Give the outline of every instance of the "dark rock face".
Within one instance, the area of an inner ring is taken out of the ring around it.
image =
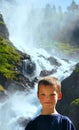
[[[26,118],[22,117],[17,120],[17,121],[20,126],[25,128],[28,123],[31,119],[30,118],[28,119],[24,119]]]
[[[41,77],[50,75],[56,72],[56,70],[54,69],[50,70],[52,71],[42,70],[40,73],[40,75]]]
[[[6,98],[7,100],[7,95],[6,91],[0,91],[0,103],[4,101],[5,101]]]
[[[79,130],[79,115],[78,117],[79,113],[79,98],[75,100],[71,103],[69,112],[69,116],[75,125],[76,126],[76,130]]]
[[[51,65],[61,66],[61,64],[53,57],[49,57],[48,60],[49,61]]]
[[[48,64],[50,64],[56,67],[60,67],[61,65],[61,64],[56,58],[52,57],[45,58],[43,55],[42,57],[50,63]],[[41,77],[46,76],[53,74],[57,72],[57,68],[49,70],[43,69],[40,73],[40,75]]]
[[[67,78],[67,79],[66,79],[62,82],[62,92],[64,93],[64,91],[66,96],[67,96],[70,103],[72,101],[75,99],[79,97],[79,72],[77,72],[77,69],[79,69],[79,64],[76,65],[75,70],[73,72],[70,77]],[[67,90],[65,91],[65,90]],[[66,92],[66,91],[68,91]],[[63,95],[64,96],[64,95]]]
[[[76,121],[75,117],[76,118],[75,116],[77,115],[79,115],[79,109],[76,109],[74,108],[72,106],[72,110],[70,106],[71,102],[78,98],[79,98],[79,63],[78,63],[75,68],[75,69],[71,75],[67,78],[62,81],[62,91],[63,97],[62,95],[62,100],[59,101],[57,105],[57,108],[59,112],[65,115],[70,116],[71,119],[74,120],[75,123]],[[76,115],[74,116],[74,114],[68,114],[73,112],[70,111],[73,111],[73,109],[74,109],[74,112]],[[77,128],[77,124],[75,124],[76,126]]]
[[[8,39],[9,37],[9,33],[7,28],[4,22],[2,15],[0,13],[0,35],[5,38]]]
[[[6,81],[8,80],[1,74],[3,73],[0,73],[0,74],[0,84],[4,86]]]

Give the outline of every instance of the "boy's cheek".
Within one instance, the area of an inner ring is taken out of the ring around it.
[[[44,99],[38,94],[37,96],[39,100],[40,100]]]

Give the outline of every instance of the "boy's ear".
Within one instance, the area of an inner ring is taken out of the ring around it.
[[[62,93],[59,93],[58,96],[58,100],[61,100],[62,97]]]

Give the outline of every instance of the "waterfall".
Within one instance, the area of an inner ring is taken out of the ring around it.
[[[14,130],[12,129],[19,130],[24,130],[24,128],[27,122],[36,115],[37,112],[38,114],[38,110],[40,107],[38,100],[36,97],[36,90],[34,89],[35,90],[31,90],[29,94],[26,92],[17,92],[13,94],[9,95],[11,94],[9,94],[6,100],[2,103],[0,103],[0,112],[1,110],[0,117],[0,129],[3,130]]]
[[[12,0],[14,1],[8,0],[2,0],[0,4],[0,10],[3,16],[5,22],[8,28],[10,36],[9,37],[10,39],[16,47],[18,49],[24,52],[29,54],[34,62],[36,66],[36,72],[34,73],[33,74],[38,77],[42,71],[43,70],[49,71],[48,72],[52,75],[57,77],[61,80],[62,80],[71,74],[75,62],[71,61],[68,61],[61,59],[58,57],[57,56],[58,51],[52,54],[48,51],[45,50],[38,45],[37,47],[37,44],[35,40],[35,37],[37,33],[37,29],[40,25],[42,21],[43,15],[38,9],[38,11],[34,17],[35,21],[31,22],[29,19],[32,20],[33,16],[31,19],[30,18],[29,15],[33,15],[32,9],[34,12],[32,2],[31,0],[29,4],[29,0]],[[40,112],[41,108],[41,107],[37,98],[36,99],[37,85],[34,86],[36,87],[28,92],[17,92],[12,94],[8,94],[8,96],[2,101],[4,102],[0,102],[0,130],[24,130],[25,124],[25,122],[27,122],[37,114]],[[32,76],[30,72],[28,72],[26,62],[28,62],[29,61],[24,61],[23,68],[23,73],[26,74],[30,75]],[[54,64],[50,63],[53,61],[51,60],[54,60]],[[35,67],[30,64],[29,68],[30,67]]]

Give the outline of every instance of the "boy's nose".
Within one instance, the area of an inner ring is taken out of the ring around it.
[[[50,96],[47,95],[46,98],[46,100],[50,100]]]

